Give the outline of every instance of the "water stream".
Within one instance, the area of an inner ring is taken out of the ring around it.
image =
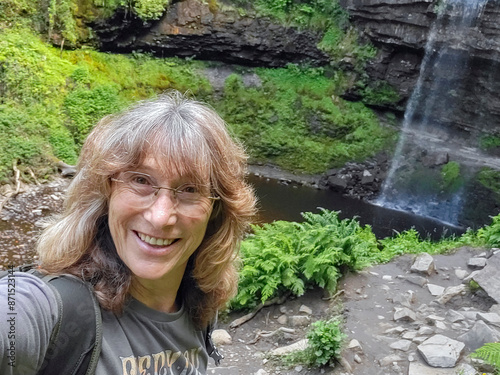
[[[418,80],[407,105],[399,140],[388,175],[376,204],[391,209],[410,212],[420,216],[432,218],[450,225],[460,225],[463,218],[463,209],[467,202],[467,181],[483,166],[500,170],[500,160],[483,156],[474,143],[469,134],[459,134],[440,122],[440,114],[450,113],[458,106],[457,95],[468,69],[469,54],[462,44],[479,18],[488,0],[445,0],[439,7],[438,16],[430,29]],[[443,181],[442,166],[450,161],[457,163],[460,169],[458,181]]]

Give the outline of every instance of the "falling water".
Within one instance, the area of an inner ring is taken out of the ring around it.
[[[478,19],[488,0],[446,0],[439,6],[437,18],[430,29],[418,80],[406,108],[400,137],[389,172],[384,184],[380,198],[374,203],[388,208],[412,212],[420,216],[431,217],[452,225],[458,225],[464,201],[463,189],[458,180],[452,181],[443,180],[441,167],[449,161],[460,161],[460,177],[467,176],[467,165],[472,166],[477,160],[478,151],[471,148],[468,139],[460,139],[456,134],[452,134],[439,120],[440,114],[452,112],[457,104],[456,98],[468,70],[469,54],[463,43],[474,24]],[[452,168],[459,165],[447,165]]]

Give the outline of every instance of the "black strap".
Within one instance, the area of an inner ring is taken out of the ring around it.
[[[94,375],[101,349],[102,335],[102,324],[100,308],[90,285],[71,275],[61,275],[59,276],[45,276],[41,278],[55,289],[58,302],[60,319],[55,328],[41,368],[37,375],[58,375],[62,374],[75,375]]]
[[[94,375],[101,350],[102,336],[102,324],[101,311],[91,285],[72,275],[44,275],[36,269],[37,264],[27,264],[19,266],[8,271],[0,271],[0,278],[4,277],[11,272],[28,272],[40,278],[52,288],[56,297],[59,318],[53,330],[47,352],[41,367],[37,375]]]
[[[224,356],[219,352],[217,348],[213,342],[212,336],[212,332],[214,327],[214,324],[210,324],[207,328],[206,332],[205,341],[205,346],[209,356],[214,360],[216,366],[219,366],[222,359],[224,359]]]

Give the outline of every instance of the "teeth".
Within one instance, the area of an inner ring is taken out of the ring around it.
[[[142,241],[152,245],[166,246],[171,244],[174,240],[164,239],[152,237],[143,234],[138,232],[138,234]]]

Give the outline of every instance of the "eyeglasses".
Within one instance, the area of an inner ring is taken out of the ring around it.
[[[205,185],[186,183],[176,188],[159,186],[156,179],[148,174],[132,171],[127,171],[119,174],[117,178],[111,178],[112,181],[120,183],[132,193],[131,196],[130,204],[140,208],[148,208],[154,203],[161,189],[169,190],[173,196],[174,206],[178,213],[190,217],[197,217],[202,216],[207,213],[210,209],[214,200],[219,200],[221,197],[211,196],[209,187]]]

